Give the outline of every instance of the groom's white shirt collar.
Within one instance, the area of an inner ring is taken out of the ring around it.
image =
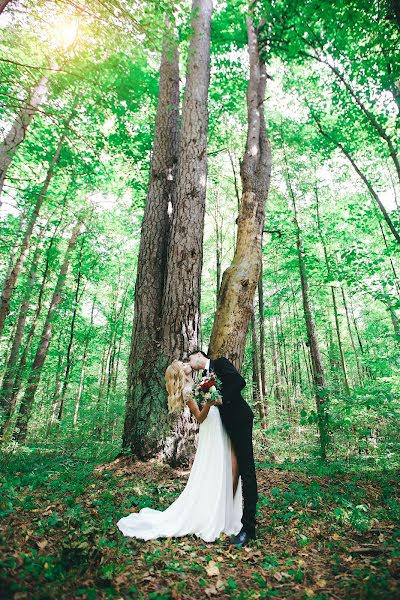
[[[207,359],[206,366],[205,364],[205,369],[207,372],[208,373],[209,373],[210,363],[210,359]]]

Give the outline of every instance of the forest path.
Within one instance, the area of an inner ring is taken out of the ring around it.
[[[83,461],[32,454],[13,465],[13,459],[7,458],[3,471],[11,473],[6,479],[2,501],[3,533],[0,539],[2,576],[0,582],[0,597],[17,600],[37,598],[146,598],[158,600],[214,597],[236,599],[265,598],[313,599],[362,598],[400,598],[399,575],[400,528],[398,522],[399,502],[396,498],[396,473],[387,472],[355,475],[318,476],[301,471],[257,463],[259,492],[257,540],[241,551],[225,549],[223,537],[213,544],[204,543],[193,536],[145,541],[122,537],[115,524],[120,517],[145,506],[162,509],[167,507],[183,489],[190,471],[171,468],[156,461],[133,463],[125,458],[96,466]]]

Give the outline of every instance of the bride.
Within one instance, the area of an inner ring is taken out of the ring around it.
[[[146,508],[122,518],[118,521],[117,526],[125,536],[134,537],[145,540],[161,537],[177,537],[193,534],[207,542],[213,542],[222,533],[229,535],[238,533],[242,526],[241,520],[243,511],[242,500],[242,481],[237,472],[237,465],[230,439],[224,427],[215,401],[209,401],[200,410],[192,395],[193,382],[191,365],[174,359],[167,369],[165,374],[169,413],[190,410],[200,424],[197,449],[188,480],[185,487],[177,499],[164,511]]]

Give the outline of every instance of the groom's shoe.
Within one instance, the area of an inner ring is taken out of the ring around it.
[[[242,529],[238,534],[231,537],[229,543],[229,545],[233,545],[237,548],[241,548],[247,545],[250,541],[256,537],[254,533],[254,535],[250,535],[247,531],[242,528]]]

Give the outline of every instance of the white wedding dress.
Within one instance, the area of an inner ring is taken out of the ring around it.
[[[231,441],[222,423],[218,407],[212,405],[206,418],[199,426],[198,444],[193,464],[185,487],[177,499],[164,511],[152,509],[147,507],[120,519],[116,524],[125,536],[147,540],[162,537],[177,537],[193,534],[207,542],[215,541],[222,532],[228,535],[237,534],[241,529],[242,525],[241,521],[243,509],[242,500],[242,481],[240,475],[236,492],[234,498],[232,487]],[[189,411],[187,405],[184,410]]]

